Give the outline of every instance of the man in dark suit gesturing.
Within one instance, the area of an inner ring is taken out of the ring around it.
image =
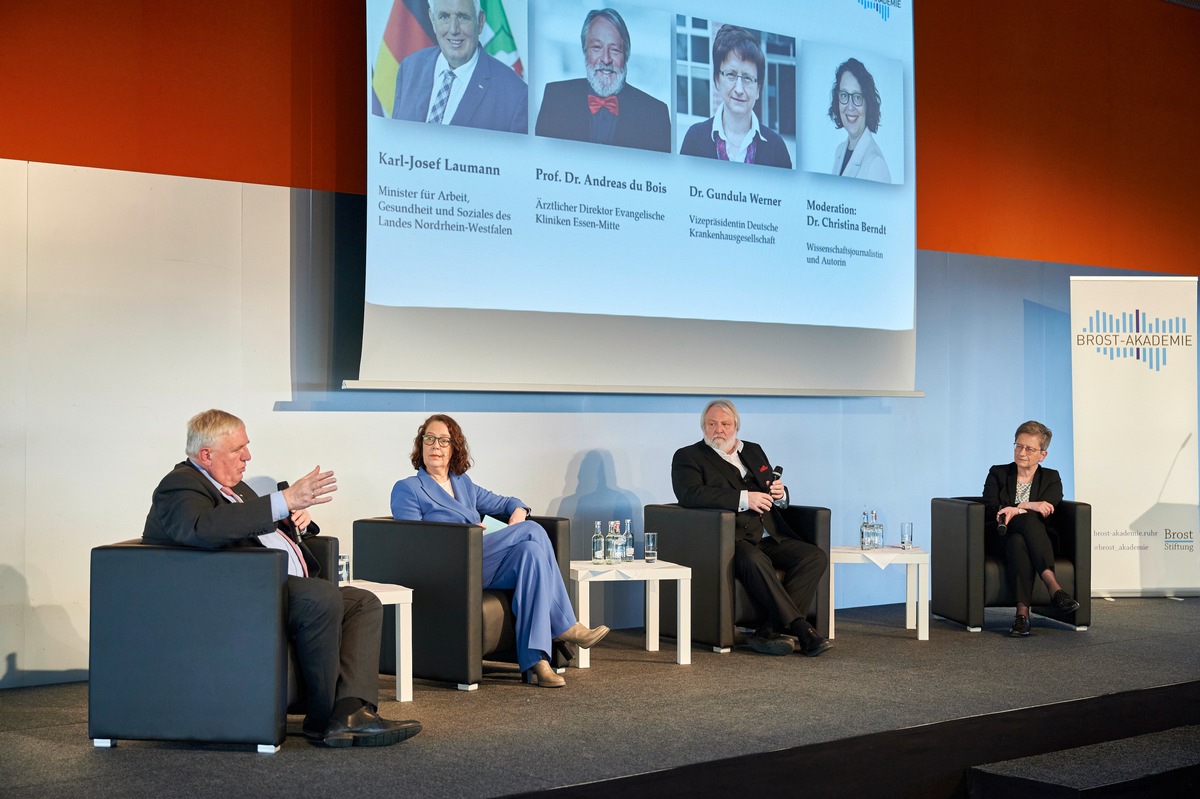
[[[486,20],[478,0],[431,0],[429,9],[438,45],[412,53],[401,62],[397,78],[392,117],[396,119],[524,133],[528,131],[528,92],[526,84],[512,69],[484,51],[478,41]]]
[[[759,445],[739,440],[740,418],[732,402],[719,398],[708,403],[701,417],[704,440],[678,450],[672,461],[672,487],[681,506],[695,508],[717,508],[736,512],[735,576],[744,586],[759,615],[767,620],[748,641],[752,649],[767,654],[785,655],[794,651],[790,641],[775,631],[784,630],[797,638],[801,654],[815,657],[833,646],[807,623],[804,612],[814,599],[817,585],[829,562],[823,550],[795,537],[777,509],[787,507],[790,495]],[[776,574],[777,567],[785,572],[782,583]]]
[[[535,135],[667,152],[671,149],[670,119],[666,104],[626,83],[627,68],[631,47],[630,35],[623,19],[614,9],[594,9],[586,15],[581,34],[587,77],[547,84],[535,128]]]
[[[218,409],[199,413],[188,422],[186,453],[188,457],[162,479],[155,491],[142,538],[149,543],[182,545],[208,549],[273,548],[287,553],[288,635],[294,646],[307,691],[307,712],[302,729],[310,741],[332,747],[391,745],[419,733],[421,726],[417,721],[389,721],[376,714],[382,606],[374,594],[352,587],[341,587],[316,576],[320,566],[297,534],[319,532],[306,508],[330,501],[337,486],[333,472],[316,468],[285,489],[260,497],[241,480],[251,456],[244,424],[237,417]]]

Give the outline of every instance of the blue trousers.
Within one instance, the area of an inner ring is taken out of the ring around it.
[[[482,580],[485,588],[513,589],[513,608],[516,619],[515,633],[519,666],[523,672],[543,659],[549,660],[553,640],[577,622],[550,541],[543,528],[535,522],[525,521],[484,536]]]

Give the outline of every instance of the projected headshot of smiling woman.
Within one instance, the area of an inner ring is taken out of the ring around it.
[[[837,146],[832,174],[888,183],[892,182],[890,173],[882,152],[872,136],[878,131],[881,119],[881,101],[873,76],[859,60],[851,58],[839,65],[836,71],[828,114],[836,127],[846,131],[847,139]]]

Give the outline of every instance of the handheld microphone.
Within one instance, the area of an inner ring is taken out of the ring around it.
[[[779,481],[783,472],[783,467],[777,464],[772,471],[772,484]],[[773,504],[779,507],[783,507],[786,497],[785,493],[785,499],[781,499],[773,500]]]

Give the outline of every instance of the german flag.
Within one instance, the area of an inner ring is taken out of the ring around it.
[[[399,63],[408,55],[418,50],[432,46],[436,40],[428,10],[427,0],[394,0],[372,74],[372,113],[378,116],[391,117],[393,107]]]

